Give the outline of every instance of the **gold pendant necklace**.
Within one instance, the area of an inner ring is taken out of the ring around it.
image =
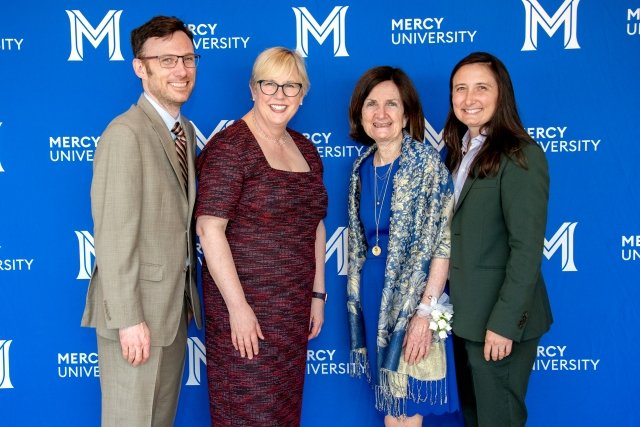
[[[378,179],[377,168],[375,165],[375,154],[374,156],[373,162],[374,170],[374,220],[376,227],[376,244],[372,247],[371,251],[374,256],[378,256],[382,253],[382,249],[379,245],[379,226],[382,210],[386,196],[389,182],[391,175],[391,171],[395,162],[395,158],[391,163],[387,172],[383,177],[386,176],[384,190],[382,195],[381,202],[378,193],[377,183]]]

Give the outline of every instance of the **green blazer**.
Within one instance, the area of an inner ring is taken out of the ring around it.
[[[548,167],[544,152],[535,144],[523,142],[522,149],[528,165],[526,171],[504,155],[497,176],[484,178],[467,178],[455,207],[451,229],[450,290],[455,312],[453,328],[455,334],[470,341],[484,342],[487,329],[518,342],[539,337],[549,329],[552,322],[552,315],[545,285],[541,272],[541,264],[546,226],[549,185]]]

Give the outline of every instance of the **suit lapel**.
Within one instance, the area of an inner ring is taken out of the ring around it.
[[[477,178],[478,177],[467,177],[464,184],[461,192],[459,196],[458,201],[455,206],[454,211],[454,215],[458,210],[469,191],[471,187],[475,182]]]
[[[137,104],[149,119],[152,127],[155,132],[170,163],[177,180],[180,182],[180,186],[185,197],[188,197],[185,188],[185,183],[182,178],[174,141],[172,135],[162,119],[154,108],[149,102],[143,94],[140,97]],[[188,141],[189,144],[189,137],[187,137]]]

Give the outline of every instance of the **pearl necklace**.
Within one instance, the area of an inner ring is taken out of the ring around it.
[[[276,138],[271,137],[264,132],[258,123],[255,115],[255,111],[252,109],[252,116],[253,122],[256,128],[262,137],[267,140],[280,144],[285,145],[288,141],[292,140],[290,134],[285,130],[280,137]]]

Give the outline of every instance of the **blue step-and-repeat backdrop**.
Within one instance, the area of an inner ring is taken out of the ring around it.
[[[248,81],[253,60],[264,48],[279,45],[296,48],[306,57],[312,88],[290,126],[308,135],[322,157],[330,200],[327,219],[326,279],[329,296],[323,333],[309,344],[302,426],[361,426],[365,406],[357,380],[349,377],[345,296],[346,270],[346,201],[348,174],[353,161],[364,148],[348,138],[347,106],[355,81],[369,67],[386,64],[402,67],[414,80],[425,106],[426,142],[442,150],[442,132],[448,108],[448,76],[454,64],[471,51],[486,50],[503,59],[512,74],[523,122],[547,155],[551,176],[551,194],[543,264],[555,317],[553,328],[541,341],[529,391],[530,426],[640,426],[637,401],[639,344],[640,196],[636,179],[640,154],[640,0],[486,0],[214,1],[42,1],[5,1],[0,18],[0,380],[0,426],[93,426],[99,424],[99,375],[94,331],[79,326],[94,255],[89,193],[94,153],[105,125],[137,99],[142,88],[131,67],[130,31],[156,14],[178,15],[194,30],[196,52],[202,55],[195,92],[183,110],[198,129],[198,151],[211,136],[251,109]],[[209,426],[204,340],[202,331],[191,329],[177,426]]]

